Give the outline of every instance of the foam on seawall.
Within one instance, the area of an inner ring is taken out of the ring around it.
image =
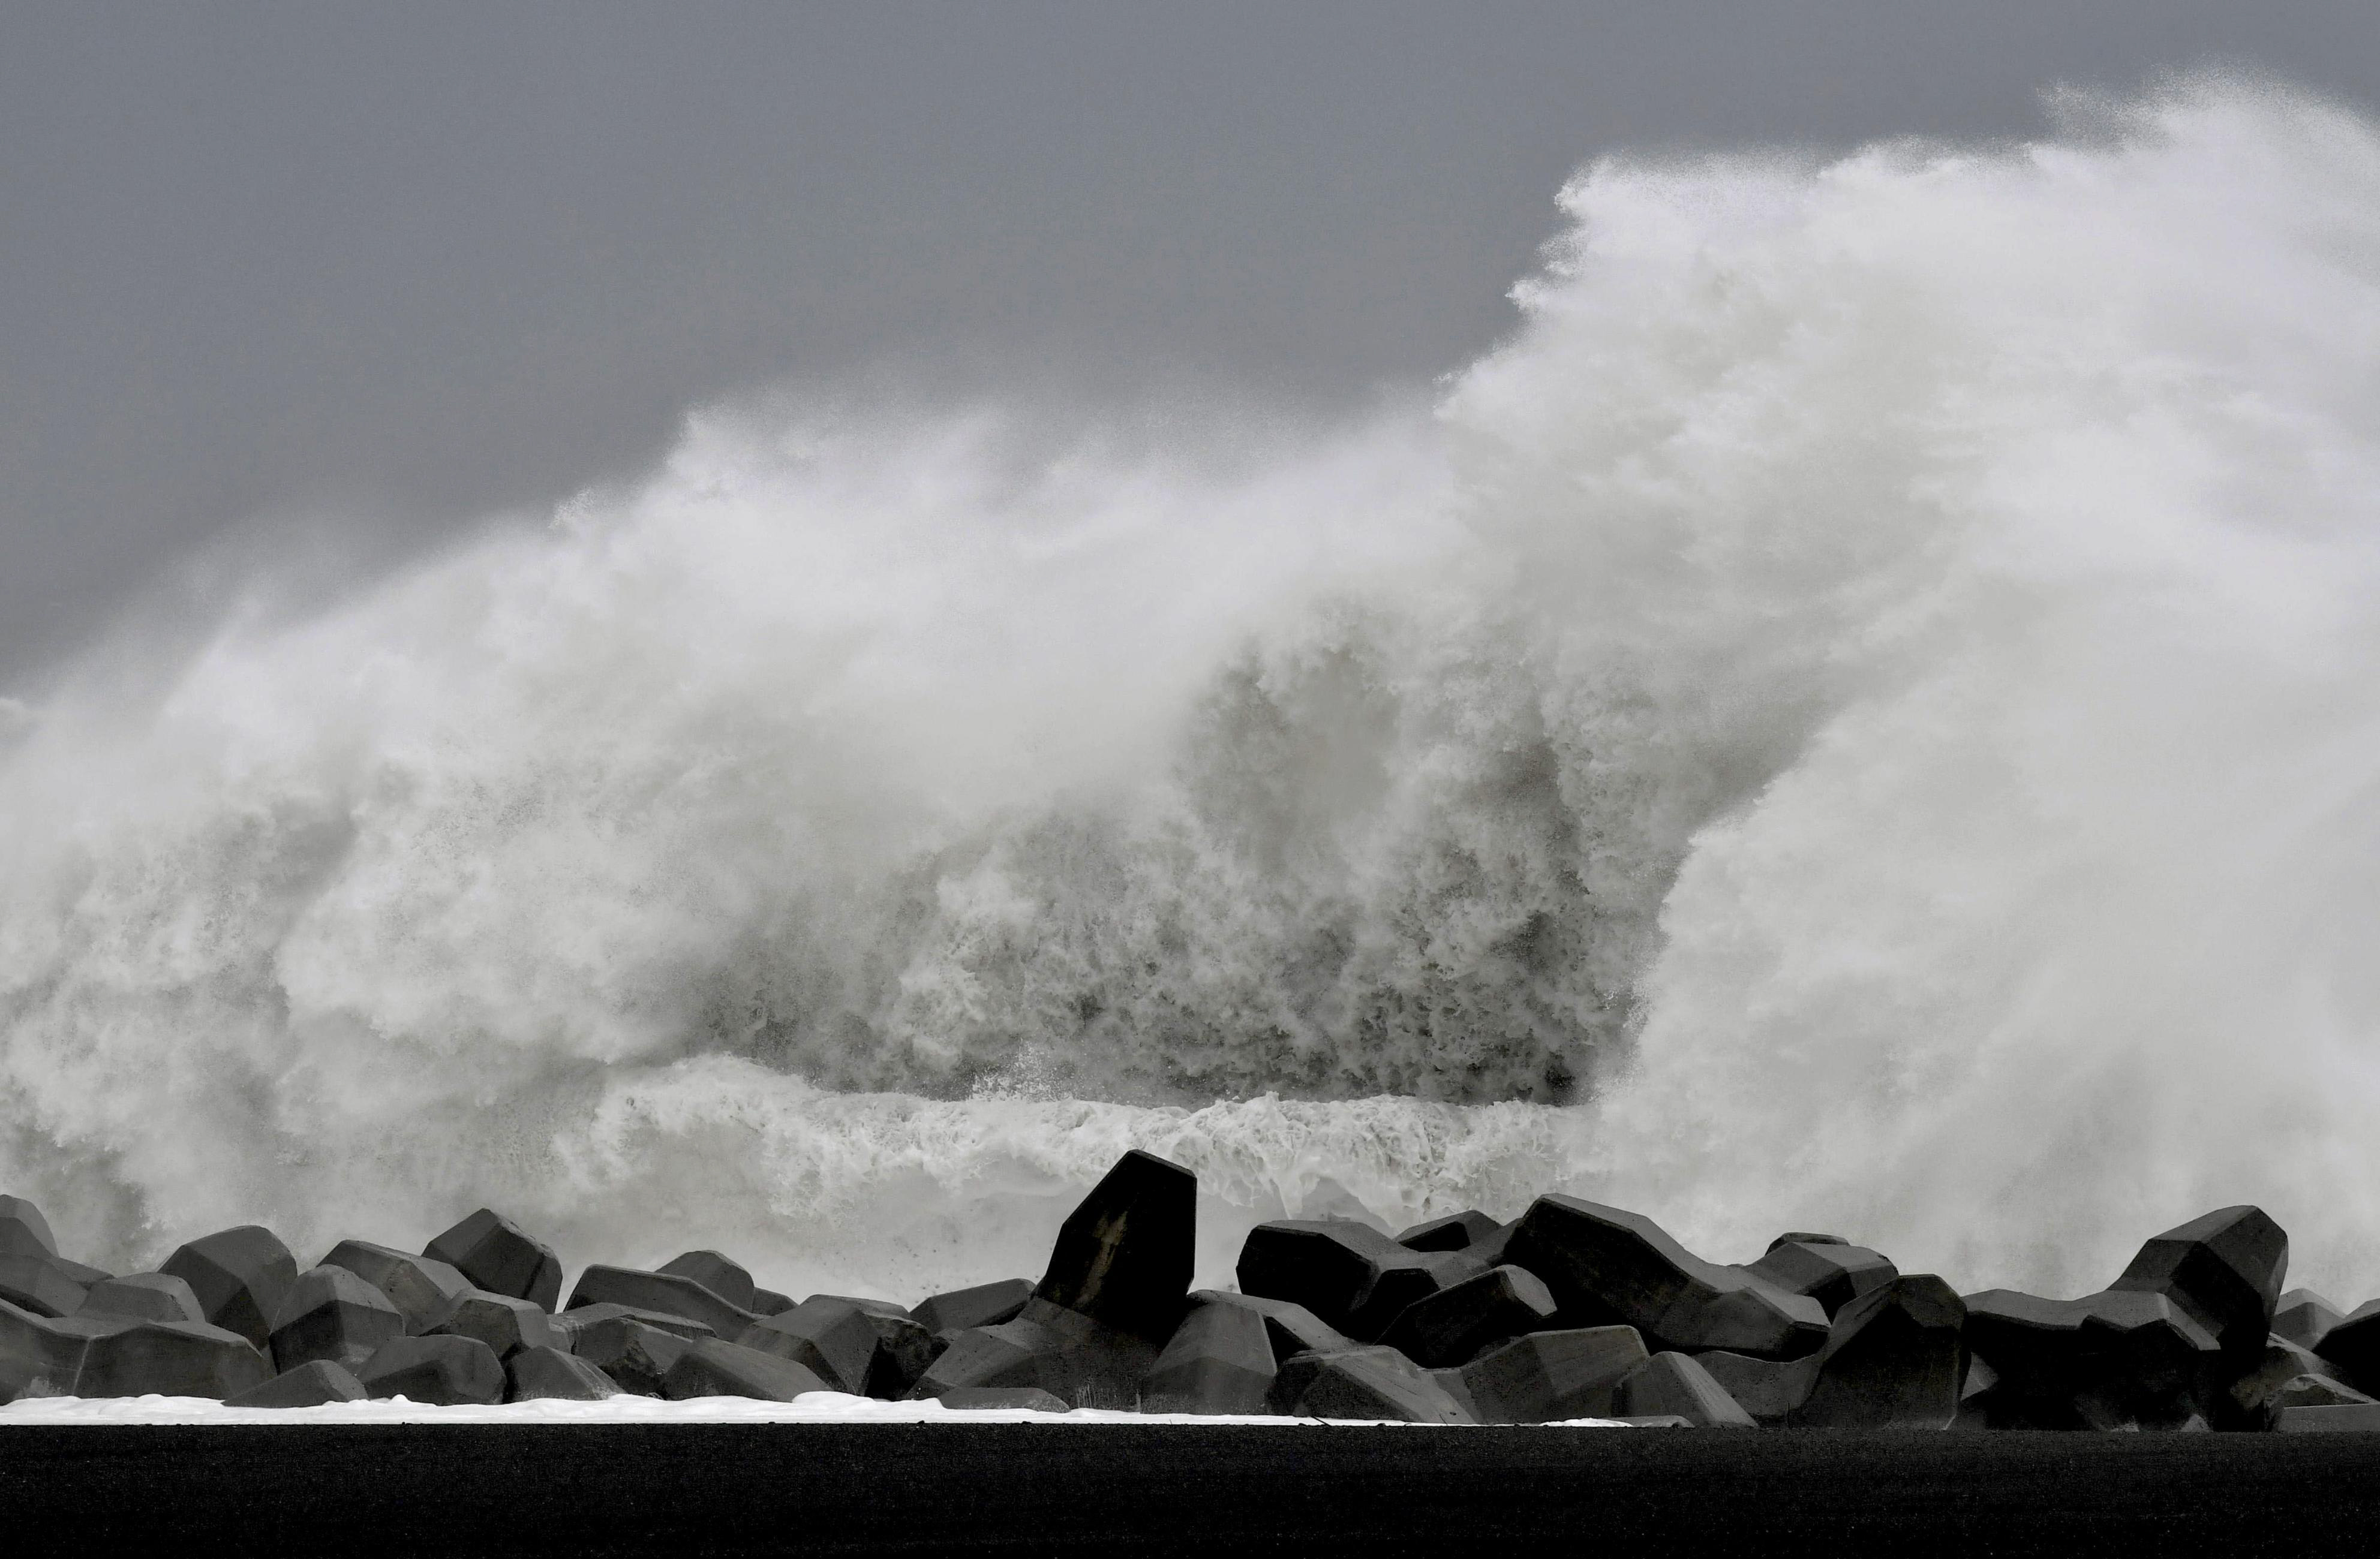
[[[2352,115],[2280,91],[2203,79],[2139,103],[2069,103],[2064,128],[2035,144],[1607,162],[1580,175],[1516,334],[1422,404],[1319,429],[1247,408],[1062,425],[1019,411],[750,407],[698,415],[662,470],[303,610],[236,610],[194,646],[125,627],[0,725],[0,1183],[47,1209],[70,1253],[127,1268],[225,1224],[268,1222],[306,1259],[347,1235],[412,1247],[477,1204],[500,1206],[580,1264],[722,1248],[771,1287],[895,1297],[1037,1270],[1060,1218],[1125,1146],[1175,1158],[1201,1177],[1201,1282],[1225,1281],[1242,1231],[1265,1217],[1347,1212],[1388,1225],[1570,1189],[1645,1211],[1718,1260],[1749,1260],[1781,1227],[1835,1228],[1963,1287],[2096,1288],[2145,1236],[2214,1205],[2257,1201],[2294,1236],[2293,1276],[2356,1298],[2380,1288],[2380,137]]]

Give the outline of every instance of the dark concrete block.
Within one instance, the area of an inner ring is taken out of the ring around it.
[[[319,1360],[285,1371],[263,1384],[225,1398],[226,1406],[245,1408],[296,1408],[367,1399],[368,1393],[351,1371],[328,1360]]]
[[[501,1360],[524,1348],[559,1348],[563,1340],[545,1311],[528,1300],[478,1289],[467,1289],[424,1334],[472,1336],[486,1344]]]
[[[1140,1384],[1139,1401],[1143,1411],[1224,1414],[1261,1414],[1277,1373],[1277,1363],[1265,1316],[1244,1305],[1211,1302],[1194,1306]]]
[[[1381,1335],[1381,1344],[1398,1348],[1425,1368],[1461,1366],[1485,1349],[1519,1335],[1552,1327],[1558,1306],[1544,1284],[1524,1268],[1505,1264],[1412,1303]]]
[[[715,1335],[707,1325],[688,1318],[617,1304],[606,1303],[574,1308],[549,1318],[549,1323],[561,1341],[556,1345],[577,1353],[576,1338],[585,1329],[601,1322],[621,1319],[636,1322],[688,1340]]]
[[[1517,1220],[1475,1239],[1463,1252],[1479,1262],[1483,1269],[1509,1263],[1508,1252],[1511,1239],[1517,1226]]]
[[[701,1323],[721,1338],[735,1337],[763,1318],[756,1313],[727,1302],[702,1284],[683,1276],[595,1263],[583,1271],[573,1291],[569,1306],[573,1309],[605,1302],[678,1315]]]
[[[980,1387],[977,1388],[954,1388],[939,1398],[945,1408],[956,1410],[980,1410],[1018,1409],[1051,1413],[1063,1413],[1070,1410],[1066,1403],[1050,1393],[1034,1387]]]
[[[504,1398],[506,1382],[504,1368],[492,1349],[474,1337],[426,1335],[399,1336],[385,1344],[356,1372],[357,1378],[372,1398],[404,1397],[414,1403],[451,1406],[500,1404]]]
[[[540,1346],[522,1348],[505,1360],[506,1401],[544,1400],[597,1401],[619,1395],[620,1387],[601,1370],[589,1361],[552,1347]]]
[[[1698,1428],[1755,1428],[1755,1422],[1695,1359],[1675,1352],[1660,1352],[1629,1372],[1615,1388],[1614,1399],[1619,1418],[1631,1419],[1673,1415]]]
[[[1803,1231],[1789,1231],[1777,1237],[1768,1248],[1771,1252],[1782,1245],[1795,1244],[1848,1246],[1852,1243],[1844,1237],[1833,1234]]]
[[[707,1335],[688,1337],[625,1314],[591,1321],[577,1328],[572,1338],[571,1353],[600,1369],[625,1391],[647,1396],[660,1396],[669,1370],[694,1342],[714,1340]]]
[[[1899,1273],[1891,1262],[1874,1251],[1840,1242],[1790,1241],[1773,1245],[1767,1254],[1743,1270],[1782,1290],[1816,1299],[1830,1319],[1854,1299],[1890,1282]]]
[[[1105,1326],[1163,1345],[1184,1315],[1194,1257],[1196,1180],[1192,1171],[1136,1149],[1123,1154],[1063,1222],[1036,1298],[1090,1318]]]
[[[48,1317],[70,1316],[81,1309],[90,1286],[77,1281],[62,1263],[51,1257],[35,1254],[0,1255],[0,1299]]]
[[[271,1231],[258,1226],[243,1226],[212,1234],[179,1247],[159,1269],[187,1281],[200,1300],[209,1323],[237,1333],[261,1348],[267,1344],[273,1324],[298,1277],[298,1266],[285,1246]]]
[[[2259,1357],[2272,1323],[2288,1265],[2287,1234],[2258,1207],[2240,1205],[2211,1212],[2149,1239],[2109,1290],[2162,1295],[2213,1336],[2222,1352],[2244,1368]]]
[[[1460,1370],[1465,1396],[1479,1422],[1524,1424],[1613,1416],[1613,1395],[1619,1382],[1650,1357],[1639,1334],[1632,1327],[1621,1325],[1539,1332],[1523,1335],[1479,1356]]]
[[[957,1387],[1038,1386],[1075,1406],[1128,1409],[1136,1404],[1139,1384],[1160,1355],[1158,1347],[1135,1334],[1107,1327],[1088,1316],[1036,1299],[1010,1322],[952,1335],[949,1348],[936,1360],[909,1394],[912,1398],[938,1397]]]
[[[0,1402],[26,1396],[78,1396],[85,1360],[93,1340],[134,1323],[115,1317],[46,1317],[6,1300],[0,1300]]]
[[[2316,1349],[2328,1330],[2343,1319],[2345,1312],[2311,1289],[2300,1288],[2284,1293],[2277,1304],[2271,1333],[2307,1349]]]
[[[322,1258],[322,1265],[346,1269],[379,1289],[404,1316],[408,1333],[422,1334],[451,1308],[456,1299],[474,1288],[470,1279],[448,1262],[358,1240],[343,1240]]]
[[[686,1252],[659,1267],[659,1273],[688,1278],[705,1287],[733,1307],[760,1314],[756,1301],[758,1291],[747,1270],[719,1252],[706,1250]]]
[[[85,1396],[132,1396],[152,1395],[221,1399],[262,1385],[275,1372],[266,1355],[241,1335],[205,1323],[135,1321],[111,1323],[108,1332],[91,1338],[76,1387]]]
[[[2222,1359],[2213,1336],[2163,1294],[2113,1290],[2074,1300],[2048,1300],[2001,1289],[1966,1297],[1965,1336],[1968,1346],[1998,1377],[1984,1405],[1995,1428],[2173,1427],[2211,1409]]]
[[[937,1399],[954,1390],[1036,1386],[1046,1373],[1041,1350],[1054,1347],[1037,1328],[1021,1328],[1015,1319],[991,1326],[970,1328],[942,1335],[948,1346],[906,1394],[907,1400]]]
[[[270,1337],[273,1360],[283,1372],[317,1360],[334,1362],[354,1371],[388,1342],[407,1333],[402,1313],[378,1288],[342,1266],[319,1266],[299,1274],[284,1300]]]
[[[2373,1404],[2375,1398],[2343,1384],[2327,1375],[2309,1372],[2295,1377],[2282,1386],[2273,1398],[2276,1411],[2300,1407],[2322,1407]]]
[[[2380,1396],[2380,1299],[2365,1303],[2328,1328],[2313,1350],[2333,1367],[2332,1372],[2357,1389]]]
[[[194,1292],[184,1279],[161,1273],[137,1273],[103,1281],[90,1287],[77,1313],[148,1320],[204,1322],[204,1311]]]
[[[848,1301],[824,1296],[815,1296],[784,1313],[758,1320],[736,1337],[740,1345],[804,1365],[830,1389],[854,1395],[866,1395],[879,1346],[879,1334],[871,1317]]]
[[[1333,1352],[1300,1354],[1281,1364],[1267,1406],[1276,1414],[1327,1420],[1458,1424],[1472,1421],[1464,1408],[1422,1369],[1391,1348],[1360,1347]]]
[[[2380,1432],[2380,1403],[2328,1406],[2292,1407],[2280,1409],[2274,1429],[2284,1433],[2346,1432]]]
[[[1506,1260],[1529,1270],[1548,1284],[1568,1324],[1633,1324],[1655,1349],[1720,1349],[1758,1358],[1793,1359],[1814,1352],[1825,1344],[1829,1318],[1815,1299],[1781,1290],[1742,1269],[1721,1266],[1693,1256],[1647,1217],[1567,1196],[1543,1196],[1520,1219],[1506,1248]]]
[[[0,1256],[57,1256],[58,1251],[53,1232],[38,1207],[29,1200],[10,1195],[0,1195]]]
[[[779,1313],[793,1307],[796,1301],[791,1297],[777,1291],[756,1287],[751,1310],[764,1317]]]
[[[1405,1307],[1477,1271],[1477,1258],[1466,1252],[1425,1252],[1409,1250],[1370,1226],[1345,1219],[1277,1221],[1261,1225],[1250,1232],[1238,1259],[1235,1275],[1244,1293],[1301,1304],[1323,1323],[1360,1341],[1375,1340]]]
[[[1470,1210],[1423,1223],[1403,1230],[1395,1237],[1396,1242],[1416,1251],[1435,1251],[1463,1250],[1501,1230],[1503,1225],[1478,1210]]]
[[[1816,1386],[1821,1354],[1791,1360],[1761,1360],[1714,1349],[1694,1356],[1722,1388],[1762,1427],[1785,1427]]]
[[[812,1372],[792,1360],[713,1338],[689,1343],[663,1376],[661,1395],[672,1400],[726,1396],[788,1403],[803,1394],[834,1389]]]
[[[855,1307],[865,1316],[876,1335],[877,1344],[865,1384],[865,1395],[885,1400],[900,1400],[917,1383],[947,1345],[903,1308],[891,1302],[846,1296],[821,1295],[812,1299],[831,1299]]]
[[[2299,1381],[2324,1378],[2347,1396],[2325,1399],[2339,1401],[2360,1399],[2362,1396],[2338,1380],[2338,1370],[2316,1355],[2276,1333],[2267,1338],[2266,1350],[2257,1365],[2228,1384],[2224,1416],[2231,1420],[2230,1428],[2267,1429],[2285,1396]],[[2295,1394],[2301,1400],[2309,1395],[2303,1388]]]
[[[934,1335],[997,1325],[1014,1319],[1033,1296],[1036,1285],[1029,1279],[1012,1278],[930,1297],[913,1308],[912,1318]]]
[[[528,1299],[550,1312],[558,1307],[564,1270],[555,1251],[491,1209],[481,1208],[438,1236],[425,1247],[423,1254],[456,1268],[479,1289]]]
[[[1425,1372],[1467,1416],[1468,1421],[1475,1423],[1490,1422],[1471,1394],[1462,1370],[1454,1368],[1435,1368]]]
[[[1966,1307],[1946,1283],[1932,1275],[1901,1275],[1852,1301],[1837,1315],[1826,1347],[1819,1352],[1814,1386],[1801,1404],[1790,1411],[1789,1421],[1799,1428],[1944,1429],[1957,1414],[1967,1359],[1962,1335]]]
[[[1253,1311],[1264,1319],[1276,1363],[1302,1351],[1331,1352],[1363,1346],[1323,1322],[1304,1306],[1292,1301],[1215,1290],[1199,1290],[1189,1296],[1194,1304],[1228,1303]]]

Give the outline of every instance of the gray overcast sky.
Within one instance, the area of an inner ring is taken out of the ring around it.
[[[943,382],[1240,382],[1329,404],[1455,367],[1511,323],[1503,293],[1554,227],[1550,196],[1572,167],[1615,148],[2034,131],[2045,83],[2136,85],[2156,68],[2217,59],[2262,66],[2360,103],[2380,103],[2380,5],[2058,0],[1583,4],[113,4],[0,0],[0,683],[30,672],[225,528],[256,514],[360,513],[399,551],[502,506],[538,505],[651,460],[689,405],[773,381],[929,373]]]

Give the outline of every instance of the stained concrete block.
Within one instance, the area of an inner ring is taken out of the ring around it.
[[[1040,1300],[1090,1318],[1101,1325],[1161,1345],[1172,1334],[1186,1311],[1195,1245],[1196,1178],[1189,1170],[1136,1149],[1125,1154],[1067,1217],[1053,1246],[1049,1266],[1035,1293]]]

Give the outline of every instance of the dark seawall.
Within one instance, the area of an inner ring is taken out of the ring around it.
[[[1916,1553],[2068,1554],[2118,1544],[2166,1553],[2372,1553],[2380,1529],[2380,1436],[1988,1434],[995,1423],[970,1425],[0,1427],[0,1506],[15,1530],[96,1553],[197,1541],[249,1553],[334,1552],[360,1542],[402,1552],[541,1553],[1403,1553],[1841,1554],[1888,1548]]]

